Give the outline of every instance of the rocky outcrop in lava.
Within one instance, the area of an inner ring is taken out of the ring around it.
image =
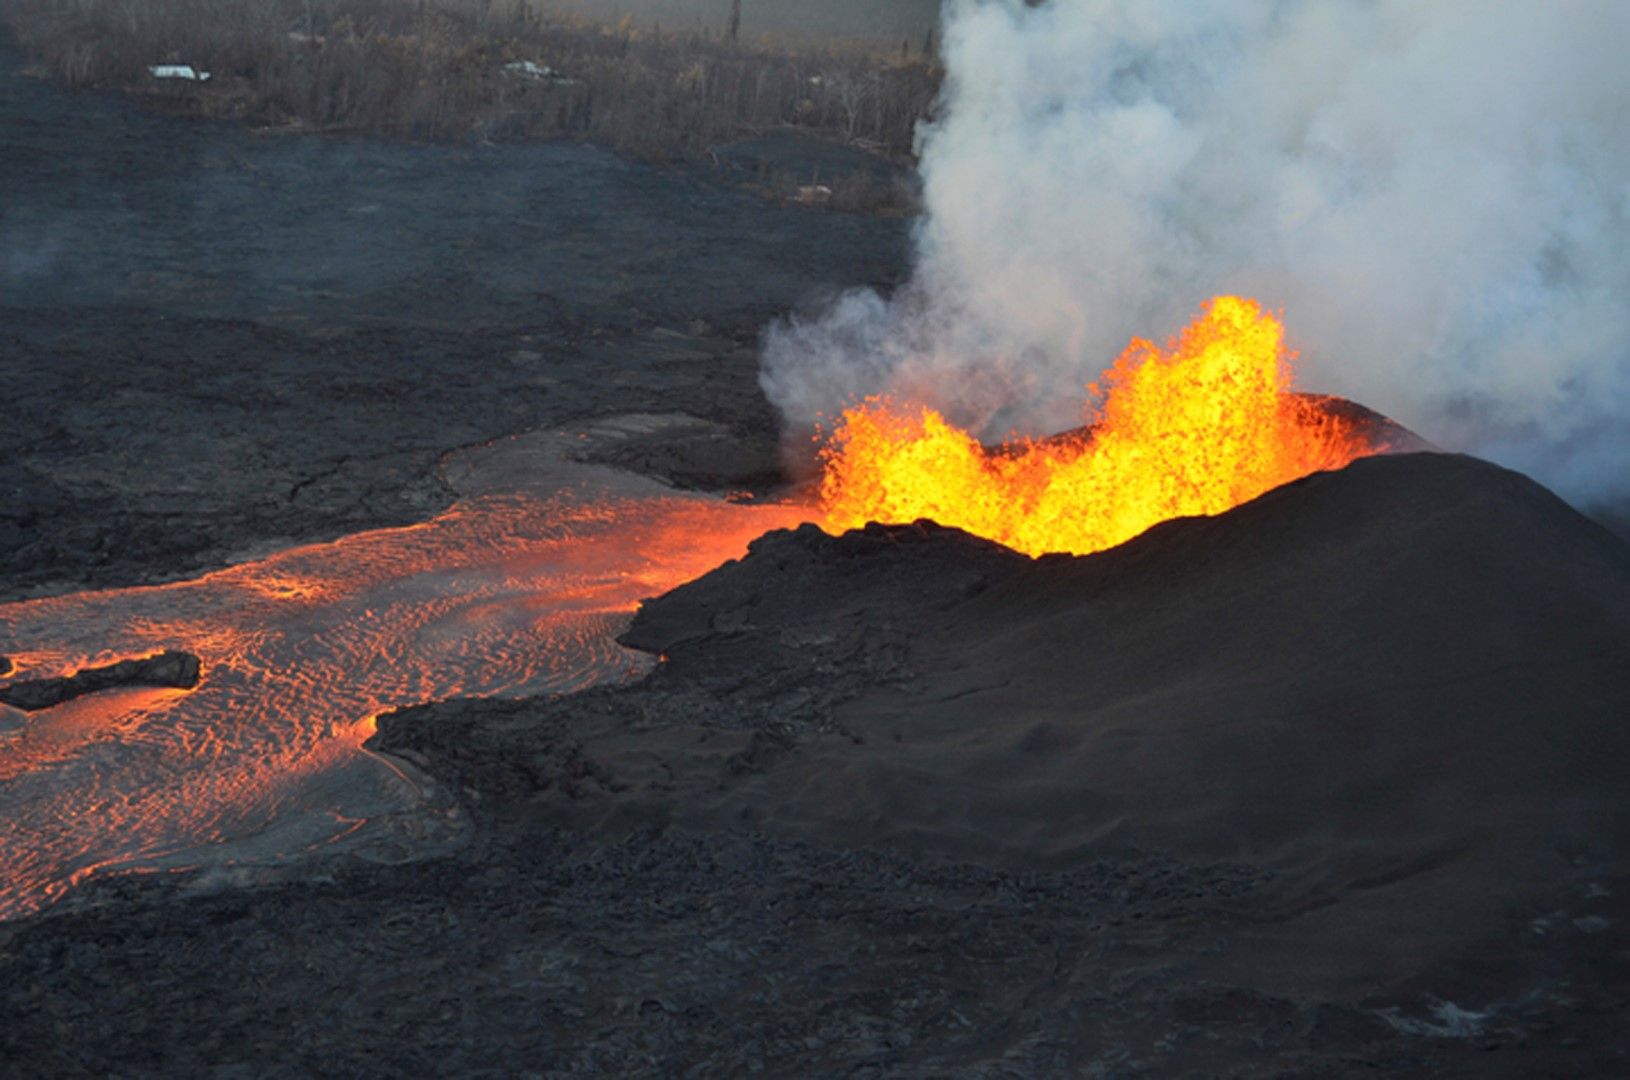
[[[189,689],[197,686],[200,676],[200,661],[195,655],[179,651],[167,651],[156,656],[121,661],[110,665],[84,669],[70,676],[16,682],[0,688],[0,702],[27,711],[43,710],[81,696],[114,688],[139,686]]]

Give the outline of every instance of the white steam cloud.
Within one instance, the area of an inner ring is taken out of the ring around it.
[[[1154,0],[948,0],[943,41],[948,77],[938,121],[921,132],[925,203],[913,280],[892,298],[853,292],[816,316],[775,325],[766,335],[762,384],[795,433],[870,392],[931,403],[987,436],[1055,431],[1079,423],[1087,384],[1137,335],[1165,340],[1212,294],[1241,292],[1283,311],[1304,388],[1346,395],[1392,416],[1441,445],[1488,454],[1583,500],[1630,493],[1630,63],[1630,4],[1619,0],[1247,0],[1199,4]]]

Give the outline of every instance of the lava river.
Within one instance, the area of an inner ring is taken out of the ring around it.
[[[17,679],[44,677],[167,648],[188,650],[202,659],[203,677],[194,690],[131,689],[91,695],[30,715],[0,706],[0,919],[36,912],[93,873],[190,867],[217,873],[254,873],[342,843],[379,859],[432,847],[463,828],[427,778],[362,749],[376,715],[391,708],[463,695],[522,695],[572,690],[637,674],[651,662],[613,642],[637,603],[744,553],[748,541],[769,529],[798,524],[806,512],[788,505],[749,505],[675,492],[642,478],[571,460],[584,438],[620,438],[632,432],[613,423],[593,431],[531,435],[467,453],[451,478],[464,498],[431,521],[293,549],[181,583],[55,597],[0,606],[0,653],[14,659]]]

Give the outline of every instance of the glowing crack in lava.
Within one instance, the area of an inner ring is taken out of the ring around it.
[[[0,706],[0,919],[36,911],[96,872],[183,867],[248,876],[337,845],[385,860],[432,846],[464,828],[438,808],[427,777],[361,749],[378,712],[461,695],[524,695],[572,690],[645,671],[652,661],[613,642],[640,599],[662,593],[744,552],[752,537],[806,519],[805,507],[737,504],[673,491],[646,479],[568,459],[583,444],[578,433],[539,434],[468,452],[461,501],[429,522],[299,548],[172,585],[69,595],[0,606],[0,653],[14,658],[17,679],[45,677],[166,648],[189,649],[204,662],[201,685],[190,691],[141,689],[98,693],[28,715]]]
[[[1162,521],[1181,516],[1217,514],[1310,472],[1338,467],[1377,450],[1349,422],[1324,410],[1318,401],[1290,393],[1290,367],[1280,322],[1251,300],[1228,296],[1215,298],[1166,350],[1137,339],[1102,377],[1101,404],[1080,433],[987,448],[928,407],[908,408],[876,397],[846,411],[824,449],[821,499],[827,531],[839,532],[871,522],[904,523],[926,518],[988,538],[1031,555],[1058,552],[1086,554],[1120,544]]]

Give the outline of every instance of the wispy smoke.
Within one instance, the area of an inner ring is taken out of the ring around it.
[[[888,392],[936,405],[988,435],[1056,430],[1079,422],[1087,384],[1136,335],[1165,339],[1213,293],[1241,292],[1283,310],[1303,387],[1349,396],[1391,415],[1439,444],[1490,454],[1582,499],[1630,492],[1630,124],[1629,3],[1613,0],[1490,3],[1474,0],[1242,0],[1204,4],[1150,0],[1058,0],[1034,8],[1013,0],[949,0],[943,38],[948,77],[939,120],[921,134],[925,204],[913,280],[892,298],[850,293],[821,314],[775,326],[766,336],[762,385],[796,432],[865,393]]]

